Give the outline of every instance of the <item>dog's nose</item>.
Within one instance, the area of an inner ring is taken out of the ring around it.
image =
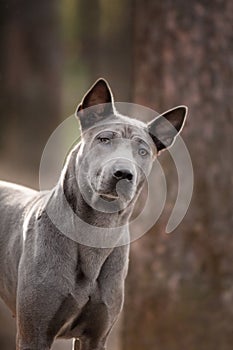
[[[113,174],[114,178],[118,180],[127,179],[125,180],[132,181],[133,179],[133,175],[131,171],[127,169],[118,169],[120,170],[116,170]]]

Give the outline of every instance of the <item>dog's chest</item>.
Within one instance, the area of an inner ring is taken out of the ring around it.
[[[79,249],[78,253],[77,262],[76,281],[79,282],[83,280],[83,279],[95,282],[97,280],[105,261],[110,255],[112,251],[112,249],[97,248],[94,248],[86,246],[81,246]]]
[[[77,262],[75,274],[75,281],[73,293],[74,297],[77,298],[78,304],[82,307],[89,300],[90,296],[101,298],[98,284],[98,280],[101,275],[101,271],[106,261],[111,253],[111,249],[102,249],[89,247],[85,246],[81,246],[81,247],[78,251]]]
[[[75,276],[75,283],[73,291],[66,299],[65,304],[69,305],[73,305],[70,310],[71,311],[65,323],[57,336],[67,337],[71,337],[79,335],[82,333],[82,328],[86,315],[95,314],[97,309],[101,308],[102,312],[106,312],[107,308],[105,297],[105,292],[108,285],[103,285],[99,281],[102,275],[102,269],[106,261],[111,253],[110,249],[95,249],[88,247],[83,247],[79,251]],[[62,312],[68,308],[64,307],[61,311]]]

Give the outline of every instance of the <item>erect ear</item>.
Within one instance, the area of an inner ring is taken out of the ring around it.
[[[82,129],[84,129],[94,125],[97,122],[113,113],[114,107],[113,103],[114,103],[113,97],[110,86],[108,84],[104,79],[100,78],[94,84],[85,95],[82,100],[76,111],[76,115],[79,119],[81,124]],[[88,109],[85,113],[85,111],[88,107]]]
[[[165,112],[157,117],[148,124],[148,131],[154,142],[156,146],[158,152],[169,147],[174,143],[175,139],[182,129],[184,124],[188,109],[186,106],[179,106]]]

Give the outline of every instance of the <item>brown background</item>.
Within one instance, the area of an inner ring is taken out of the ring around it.
[[[175,198],[175,174],[169,154],[161,155],[161,162],[167,175],[169,194],[165,209],[161,219],[149,233],[132,245],[129,275],[127,281],[124,314],[110,346],[110,350],[174,350],[184,348],[191,350],[231,350],[233,341],[233,288],[232,151],[233,117],[232,111],[233,89],[233,3],[229,0],[177,1],[139,0],[100,1],[82,0],[43,0],[37,1],[1,0],[0,8],[0,178],[38,188],[38,172],[41,153],[50,134],[63,119],[72,114],[83,93],[100,76],[107,78],[112,86],[117,101],[135,102],[150,107],[160,112],[179,104],[186,104],[189,108],[189,117],[183,136],[192,158],[195,180],[193,198],[188,212],[183,221],[172,235],[165,235],[164,228]],[[14,350],[14,324],[9,313],[1,305],[0,314],[0,350]],[[70,349],[70,345],[59,344],[54,349]]]

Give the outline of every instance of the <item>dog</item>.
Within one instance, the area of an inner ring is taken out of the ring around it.
[[[25,187],[5,182],[0,182],[0,295],[16,318],[17,327],[16,346],[17,350],[49,350],[56,338],[73,339],[73,350],[106,350],[106,340],[123,306],[124,292],[124,284],[128,267],[129,241],[128,222],[136,201],[154,161],[160,152],[171,146],[183,127],[187,112],[187,107],[179,106],[160,115],[147,124],[120,114],[116,110],[111,89],[105,79],[99,79],[86,94],[76,111],[81,127],[81,140],[70,152],[58,183],[52,190],[39,192]]]

